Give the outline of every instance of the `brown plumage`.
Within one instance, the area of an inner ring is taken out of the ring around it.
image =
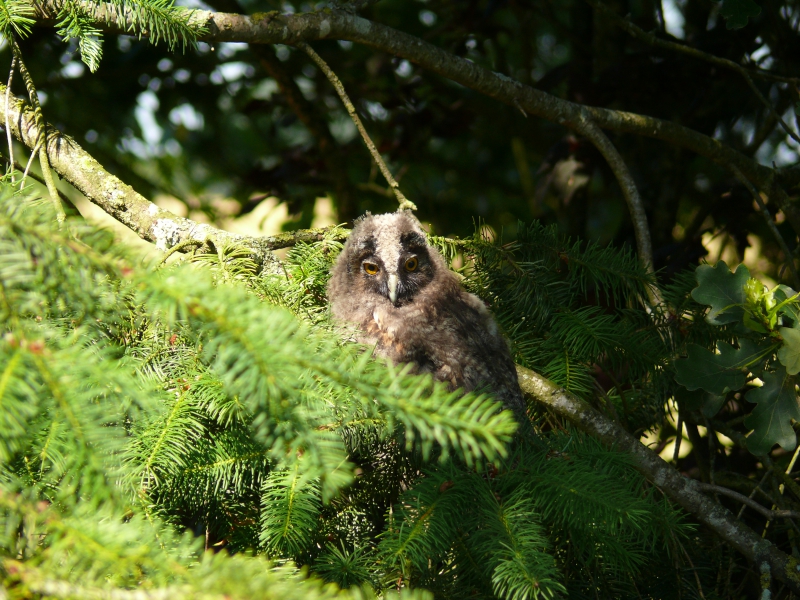
[[[524,403],[508,347],[489,311],[480,299],[464,290],[437,250],[429,245],[419,223],[409,212],[398,212],[381,215],[368,215],[358,220],[332,271],[328,294],[334,320],[357,326],[359,341],[376,347],[376,353],[395,363],[413,363],[417,373],[431,373],[435,379],[446,382],[453,389],[489,391],[519,415],[524,414]]]

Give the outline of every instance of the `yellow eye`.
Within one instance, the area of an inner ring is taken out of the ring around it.
[[[369,275],[375,275],[379,272],[379,268],[376,264],[368,262],[364,262],[363,265],[364,271]]]
[[[405,269],[410,272],[412,272],[416,270],[418,266],[418,259],[415,257],[410,257],[405,263]]]

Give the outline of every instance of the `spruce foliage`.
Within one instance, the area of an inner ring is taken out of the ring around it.
[[[108,234],[73,220],[58,228],[51,205],[12,191],[3,183],[0,215],[0,573],[15,597],[82,597],[136,589],[154,597],[267,598],[387,595],[401,589],[402,595],[515,599],[647,594],[633,583],[636,574],[669,563],[690,530],[676,510],[619,455],[572,431],[549,427],[547,415],[535,415],[535,431],[519,431],[512,415],[487,395],[450,393],[443,386],[372,359],[370,352],[342,339],[327,320],[324,286],[340,245],[332,238],[290,250],[283,275],[261,275],[235,247],[170,266],[149,266],[121,249]],[[466,284],[492,304],[512,339],[519,361],[563,374],[562,354],[585,377],[595,360],[627,383],[637,382],[637,393],[611,399],[625,418],[652,419],[663,347],[630,316],[649,282],[628,254],[567,244],[551,230],[532,225],[514,245],[496,245],[475,237],[456,248],[469,257]],[[630,335],[643,349],[635,358],[619,336]],[[589,297],[604,298],[603,308],[580,306]]]

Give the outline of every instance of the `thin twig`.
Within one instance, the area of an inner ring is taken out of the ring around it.
[[[678,410],[678,419],[676,428],[677,430],[675,444],[673,454],[673,462],[676,466],[679,459],[679,456],[683,433],[682,434],[683,426],[683,418],[682,413]]]
[[[634,180],[625,162],[618,151],[605,134],[597,125],[587,111],[582,111],[580,120],[577,124],[580,133],[587,137],[603,155],[616,177],[627,203],[635,233],[639,258],[648,273],[653,273],[652,245],[647,217],[642,200]],[[648,294],[651,306],[656,306],[662,303],[659,290],[653,287],[647,286]]]
[[[766,223],[785,255],[788,266],[792,272],[795,288],[800,288],[800,280],[794,262],[793,256],[786,243],[776,226],[770,213],[757,190],[752,184],[735,165],[731,164],[727,166],[735,176],[745,187],[749,191],[756,202]]]
[[[800,85],[800,78],[780,75],[769,72],[762,69],[751,70],[733,61],[710,54],[689,46],[661,39],[654,35],[643,30],[629,20],[621,17],[603,3],[597,0],[586,0],[589,5],[607,15],[632,36],[654,46],[679,52],[722,67],[734,70],[746,76],[755,76],[766,80]]]
[[[592,7],[608,16],[634,37],[654,46],[682,53],[737,72],[744,78],[747,84],[761,102],[779,123],[789,136],[800,144],[800,138],[788,125],[755,85],[752,79],[752,75],[766,79],[787,83],[800,84],[800,79],[791,77],[782,77],[760,71],[752,71],[733,61],[712,55],[692,47],[661,39],[650,33],[646,32],[627,19],[621,17],[598,0],[586,0]]]
[[[15,185],[15,179],[13,169],[14,162],[13,149],[11,130],[9,126],[9,111],[8,111],[10,91],[17,60],[16,55],[13,55],[11,63],[5,96],[5,125],[9,156],[9,162],[12,167],[11,178],[11,183]]]
[[[747,505],[758,512],[770,521],[779,518],[800,518],[800,512],[788,510],[770,510],[748,497],[731,489],[716,485],[697,482],[695,485],[702,491],[716,493],[728,496]]]
[[[167,250],[160,260],[158,264],[159,266],[164,264],[170,256],[177,252],[182,250],[191,245],[201,246],[205,243],[198,240],[188,239],[184,239]]]
[[[768,495],[762,490],[760,488],[771,474],[771,471],[765,471],[765,472],[761,479],[748,496],[752,501],[757,491],[761,491],[763,495]],[[741,519],[745,509],[748,505],[743,504],[738,513],[737,518]]]
[[[800,138],[789,126],[768,100],[763,95],[755,85],[746,69],[742,68],[740,72],[748,85],[760,101],[767,109],[770,113],[778,122],[784,130],[791,138],[800,143]]]
[[[678,545],[681,549],[687,560],[695,577],[699,595],[702,600],[705,600],[705,596],[703,592],[701,583],[698,572],[692,561],[690,556],[683,545],[678,540]]]
[[[323,59],[305,42],[301,42],[296,45],[305,52],[318,66],[332,84],[361,135],[367,147],[395,195],[399,203],[399,210],[417,210],[416,205],[407,199],[399,189],[399,185],[393,177],[363,125],[340,80]]]
[[[24,169],[20,185],[20,191],[24,189],[25,181],[29,173],[32,163],[34,159],[38,154],[42,141],[43,140],[39,139],[33,149]],[[41,182],[44,183],[44,181]]]

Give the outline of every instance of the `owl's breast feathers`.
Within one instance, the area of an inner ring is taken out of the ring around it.
[[[435,379],[446,382],[452,390],[461,388],[467,391],[482,389],[492,392],[510,408],[523,411],[524,403],[518,385],[516,371],[506,342],[501,335],[491,314],[479,298],[463,290],[455,277],[447,272],[447,285],[439,285],[437,289],[423,290],[413,303],[398,307],[386,302],[377,302],[361,324],[364,342],[376,346],[376,352],[395,363],[412,363],[417,373],[431,373]]]

